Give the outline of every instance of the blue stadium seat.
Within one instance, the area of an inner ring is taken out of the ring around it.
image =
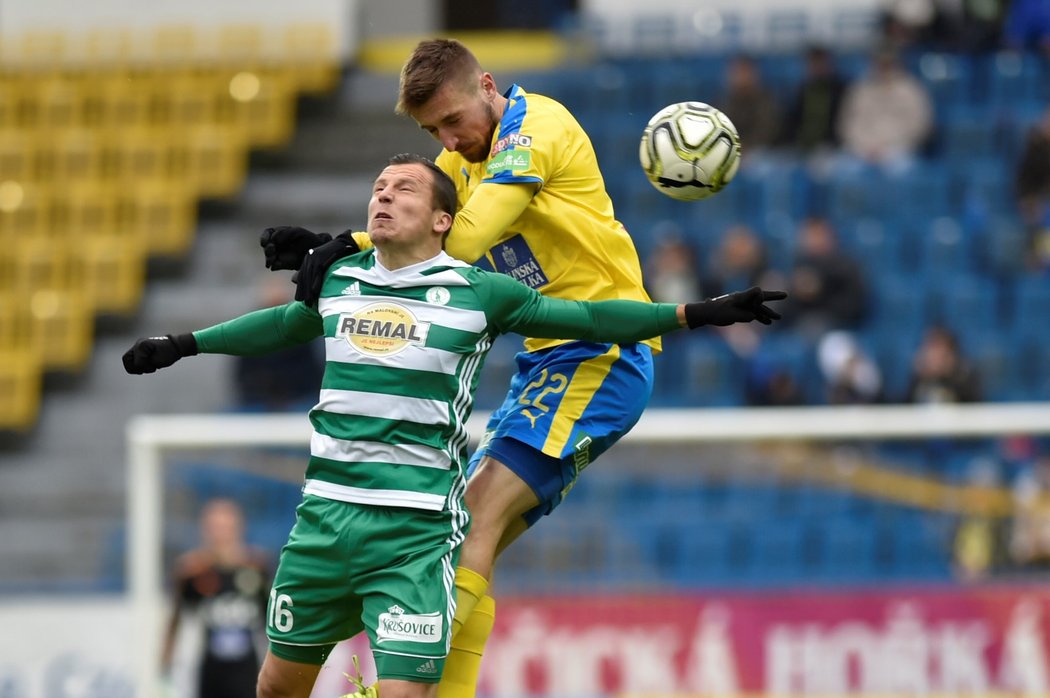
[[[948,580],[951,574],[950,561],[954,523],[948,515],[898,508],[890,520],[892,524],[887,530],[889,559],[893,567],[893,575],[899,579],[916,581],[929,580]]]
[[[932,306],[930,312],[930,319],[952,328],[960,338],[971,338],[977,333],[983,334],[993,332],[1003,326],[1002,319],[1002,311],[998,286],[992,281],[972,275],[961,274],[956,276],[951,275],[950,271],[946,271],[940,276],[932,277]]]
[[[969,103],[974,96],[972,90],[974,79],[972,61],[968,55],[928,52],[920,55],[914,69],[915,73],[920,77],[938,108],[948,108]]]
[[[886,225],[876,217],[864,217],[850,220],[838,226],[839,241],[842,249],[862,263],[866,271],[873,274],[873,283],[884,270],[899,270],[906,259],[902,251],[902,236],[897,230]]]
[[[947,169],[943,163],[935,160],[929,160],[920,163],[906,172],[889,178],[882,184],[875,183],[875,191],[878,195],[879,215],[899,224],[915,224],[921,221],[928,221],[951,213],[949,202],[949,179]]]
[[[868,295],[871,302],[870,325],[879,333],[875,338],[881,346],[885,347],[885,340],[903,337],[908,343],[916,341],[929,319],[928,291],[923,278],[915,275],[897,274],[887,271],[877,276],[872,285],[874,293]]]
[[[954,172],[965,176],[969,174],[967,164],[974,158],[982,158],[993,159],[1002,156],[996,125],[996,116],[985,105],[954,105],[945,109],[941,115],[938,127],[941,154],[954,164]]]
[[[877,574],[876,563],[876,532],[872,522],[844,517],[835,517],[828,520],[820,527],[817,539],[817,563],[814,571],[817,578],[826,582],[859,582],[869,579]]]
[[[695,406],[737,406],[743,403],[742,387],[743,387],[742,375],[738,365],[739,359],[735,356],[720,336],[696,333],[690,336],[686,351],[686,360],[684,378],[684,396]]]
[[[710,524],[699,528],[677,528],[667,547],[667,570],[674,581],[683,586],[724,586],[732,584],[739,576],[737,558],[740,554],[740,536],[731,525]]]
[[[812,541],[808,527],[799,521],[768,518],[758,518],[749,529],[749,542],[744,571],[748,582],[761,586],[789,584],[799,581],[812,571]]]
[[[1045,59],[1033,53],[1003,52],[987,57],[984,62],[986,87],[986,99],[993,105],[1009,105],[1025,102],[1050,101],[1045,73],[1047,69]]]
[[[941,281],[959,277],[967,278],[973,275],[976,259],[976,255],[972,247],[973,239],[962,226],[953,218],[945,216],[936,219],[920,236],[920,255],[921,273],[928,279],[937,283]]]

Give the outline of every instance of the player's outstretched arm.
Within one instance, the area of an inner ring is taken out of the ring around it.
[[[780,320],[782,316],[764,303],[787,299],[787,293],[783,291],[766,291],[756,286],[740,292],[734,292],[703,301],[685,304],[681,307],[686,326],[691,329],[706,325],[725,326],[737,323],[756,321],[769,326],[774,320]]]
[[[138,375],[148,373],[170,366],[183,357],[204,353],[250,356],[268,353],[307,342],[323,333],[323,325],[319,313],[297,302],[254,311],[229,321],[190,333],[152,337],[138,340],[121,356],[126,373]]]
[[[782,316],[765,303],[787,298],[786,291],[766,291],[757,287],[703,301],[683,304],[655,303],[628,300],[574,301],[546,297],[516,281],[499,274],[486,274],[481,277],[487,296],[485,300],[492,319],[501,332],[515,332],[537,338],[578,339],[600,342],[626,343],[645,340],[683,328],[693,329],[707,325],[723,326],[741,322],[758,321],[769,325]]]

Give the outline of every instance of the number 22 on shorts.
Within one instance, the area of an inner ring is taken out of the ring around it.
[[[533,428],[535,428],[536,420],[543,414],[547,414],[551,408],[543,402],[548,395],[563,393],[568,383],[568,378],[560,373],[549,374],[547,369],[542,369],[539,377],[526,386],[518,400],[519,404],[531,406],[521,411],[529,419]],[[534,397],[530,397],[530,393],[535,389],[539,389]],[[537,409],[539,413],[532,412],[530,408]]]

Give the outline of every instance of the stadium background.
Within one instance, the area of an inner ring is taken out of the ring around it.
[[[916,169],[901,178],[812,178],[803,160],[785,153],[742,169],[735,182],[711,201],[685,205],[657,195],[637,166],[637,139],[648,116],[668,102],[696,99],[717,103],[727,62],[742,49],[756,56],[767,83],[785,99],[801,79],[803,48],[813,39],[831,47],[846,78],[862,75],[878,35],[879,4],[759,0],[731,3],[632,2],[432,3],[421,1],[155,2],[150,10],[114,0],[77,8],[54,1],[0,2],[0,417],[5,430],[0,473],[0,628],[0,689],[2,696],[129,696],[129,620],[125,605],[125,424],[133,415],[233,411],[232,362],[208,356],[137,381],[122,374],[117,357],[138,335],[194,329],[241,313],[258,303],[263,277],[256,233],[268,225],[292,222],[335,233],[361,219],[373,172],[395,151],[435,152],[434,143],[408,121],[391,115],[396,70],[418,36],[452,29],[472,46],[503,87],[513,82],[564,101],[590,133],[618,212],[646,259],[661,223],[674,221],[703,255],[732,223],[750,223],[769,246],[774,267],[790,268],[797,221],[812,212],[829,216],[871,280],[872,313],[857,335],[897,395],[903,389],[919,334],[934,319],[952,326],[983,375],[987,400],[1044,401],[1050,389],[1049,277],[1024,267],[1011,182],[1024,136],[1050,97],[1050,69],[1037,54],[908,51],[904,61],[935,99],[935,135]],[[484,693],[574,696],[665,692],[956,693],[1049,692],[1045,579],[1037,570],[1009,568],[978,582],[961,580],[953,558],[954,535],[976,509],[952,497],[981,464],[993,463],[1000,477],[986,504],[994,522],[1010,522],[1009,485],[1046,450],[1039,440],[1004,434],[1003,438],[781,447],[769,444],[650,447],[624,444],[584,477],[559,512],[510,549],[499,570],[500,621],[485,668]],[[194,544],[196,511],[211,496],[235,495],[246,507],[252,541],[276,551],[290,524],[301,450],[178,454],[166,479],[165,558]],[[744,407],[746,367],[718,333],[694,333],[665,353],[653,407]],[[758,352],[778,357],[816,404],[824,397],[812,344],[789,331],[766,335]],[[501,395],[516,343],[505,338],[490,357],[478,407],[490,408]],[[832,481],[843,469],[861,476]]]

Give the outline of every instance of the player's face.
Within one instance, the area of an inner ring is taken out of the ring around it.
[[[387,166],[375,180],[368,208],[368,233],[377,247],[383,247],[385,243],[404,245],[413,245],[433,239],[440,243],[442,222],[448,214],[435,210],[432,185],[432,173],[422,165],[411,163]]]
[[[483,73],[476,88],[453,82],[446,83],[423,105],[410,113],[420,126],[438,140],[447,151],[460,153],[468,162],[483,162],[489,155],[492,138],[500,117],[495,105],[499,97],[489,73]]]

